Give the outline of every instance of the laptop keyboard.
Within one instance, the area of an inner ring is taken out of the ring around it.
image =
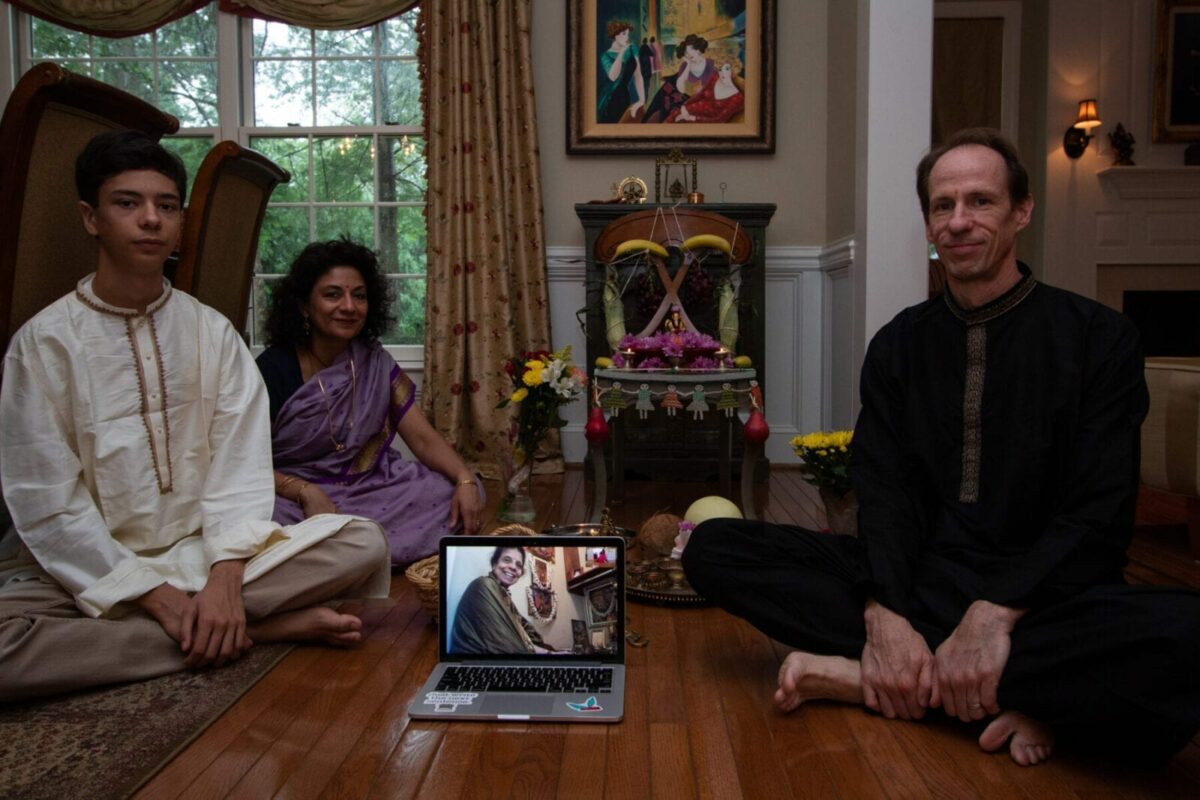
[[[611,692],[613,669],[601,667],[495,667],[481,666],[461,667],[453,666],[447,668],[436,688],[437,691],[462,692],[495,692],[598,693]]]

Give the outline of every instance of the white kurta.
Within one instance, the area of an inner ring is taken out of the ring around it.
[[[165,284],[164,295],[142,314],[109,306],[93,295],[90,276],[79,283],[78,290],[47,307],[17,332],[5,357],[0,400],[0,476],[5,500],[26,552],[75,596],[79,609],[93,617],[119,615],[121,602],[136,598],[164,582],[191,593],[204,587],[212,563],[228,559],[248,559],[244,580],[252,581],[297,553],[336,532],[353,516],[321,515],[285,529],[271,522],[274,494],[267,394],[248,349],[225,317]]]

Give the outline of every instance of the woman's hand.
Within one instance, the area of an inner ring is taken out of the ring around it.
[[[337,507],[321,488],[311,483],[306,483],[301,489],[297,496],[297,501],[307,518],[324,513],[338,513]]]
[[[450,514],[448,523],[450,530],[455,530],[461,520],[464,534],[475,534],[479,532],[481,524],[482,508],[479,487],[473,480],[469,483],[464,480],[456,485],[451,504]]]

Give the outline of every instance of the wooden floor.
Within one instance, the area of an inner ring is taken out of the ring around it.
[[[626,719],[618,725],[439,723],[410,721],[404,710],[436,661],[437,632],[404,577],[393,578],[392,605],[364,610],[369,635],[363,645],[350,651],[300,646],[140,791],[138,797],[435,798],[457,797],[668,798],[948,797],[1109,798],[1200,796],[1200,739],[1164,768],[1149,772],[1060,756],[1037,768],[1019,768],[1004,755],[983,754],[965,731],[949,721],[914,723],[890,721],[861,709],[812,702],[789,716],[777,712],[769,702],[783,650],[748,625],[716,609],[676,609],[630,604],[630,626],[650,638],[648,648],[629,648]],[[1138,520],[1146,526],[1132,549],[1131,581],[1200,586],[1200,568],[1186,553],[1182,506],[1170,498],[1143,494]],[[791,470],[775,470],[759,491],[763,518],[819,528],[824,519],[816,493]],[[711,485],[630,483],[626,502],[612,507],[615,523],[632,527],[657,510],[681,513],[694,497],[713,492]],[[536,479],[539,525],[582,521],[587,489],[580,470]]]

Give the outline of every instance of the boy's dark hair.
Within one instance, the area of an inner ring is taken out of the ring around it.
[[[1015,206],[1029,197],[1029,180],[1027,171],[1021,162],[1017,149],[1005,135],[996,129],[984,127],[961,129],[945,142],[932,150],[922,159],[917,168],[917,191],[924,219],[928,222],[930,207],[929,180],[932,170],[939,159],[949,151],[965,145],[980,145],[993,150],[1003,158],[1006,167],[1008,192],[1011,204]]]
[[[265,328],[267,344],[291,346],[308,343],[310,336],[305,331],[302,309],[308,302],[314,286],[323,275],[334,267],[347,266],[359,271],[365,285],[368,305],[365,323],[358,337],[368,342],[377,341],[395,320],[390,312],[392,300],[389,284],[373,251],[346,238],[310,243],[296,256],[284,278],[275,285],[271,294]]]
[[[132,130],[118,130],[101,133],[91,139],[76,159],[75,170],[75,183],[80,199],[94,207],[98,204],[100,186],[107,180],[124,172],[136,170],[152,170],[160,173],[173,181],[177,188],[181,205],[186,200],[187,178],[186,169],[180,159],[146,134]]]

